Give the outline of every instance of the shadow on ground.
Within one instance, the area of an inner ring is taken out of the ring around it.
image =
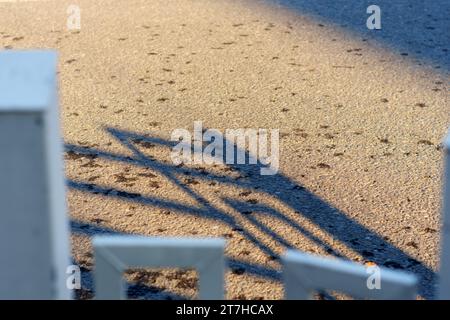
[[[324,24],[331,23],[344,28],[359,37],[368,40],[374,40],[408,58],[418,59],[420,63],[428,64],[443,71],[450,71],[450,1],[444,0],[425,1],[421,0],[398,0],[394,1],[386,0],[371,1],[367,0],[352,1],[344,0],[317,0],[313,1],[305,0],[265,0],[266,2],[291,9],[316,18]],[[381,10],[381,30],[369,30],[366,26],[367,19],[370,15],[366,11],[370,5],[378,5]]]
[[[331,236],[359,254],[365,259],[389,268],[406,270],[415,273],[420,279],[420,294],[426,298],[433,298],[434,272],[423,264],[388,242],[380,235],[351,219],[347,215],[294,181],[280,173],[270,176],[260,176],[261,164],[253,165],[228,165],[234,172],[239,174],[238,178],[190,168],[156,160],[144,154],[134,144],[143,142],[165,147],[170,151],[176,142],[107,127],[108,132],[124,146],[132,152],[132,156],[110,153],[98,149],[70,144],[65,145],[67,152],[148,168],[164,176],[192,198],[196,200],[197,206],[147,195],[132,193],[83,181],[68,180],[68,186],[73,189],[102,196],[118,198],[125,201],[143,204],[152,208],[166,209],[179,214],[193,215],[207,219],[212,219],[228,225],[235,231],[240,233],[273,260],[278,261],[279,257],[274,251],[262,242],[232,216],[215,206],[188,185],[184,184],[177,176],[186,174],[195,179],[226,185],[231,185],[275,197],[280,203],[293,209],[295,213],[306,218]],[[288,241],[268,226],[259,222],[250,212],[268,215],[290,226],[319,246],[325,249],[330,255],[339,256],[331,247],[277,209],[259,203],[255,204],[222,197],[223,202],[241,214],[243,218],[271,238],[276,243],[286,248],[293,247]],[[281,275],[278,269],[228,258],[228,266],[233,270],[241,270],[247,273],[281,282]],[[90,236],[101,234],[114,234],[119,233],[114,230],[78,221],[72,221],[72,233]],[[153,297],[145,294],[146,288],[139,288],[142,296]],[[235,156],[238,151],[235,146]],[[147,288],[150,293],[153,289]]]

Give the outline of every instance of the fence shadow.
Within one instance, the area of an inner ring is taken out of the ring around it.
[[[113,128],[105,128],[109,133],[131,152],[132,156],[117,154],[94,148],[70,144],[66,144],[66,151],[80,155],[93,156],[109,161],[124,163],[147,168],[164,176],[197,202],[199,206],[194,206],[178,201],[163,199],[155,196],[137,194],[84,181],[67,180],[69,188],[106,197],[118,198],[125,201],[139,203],[150,207],[170,210],[180,214],[186,214],[219,221],[229,226],[243,236],[273,260],[278,261],[280,257],[234,217],[217,207],[198,192],[182,182],[178,176],[187,172],[190,177],[219,184],[234,186],[270,196],[308,220],[335,239],[346,245],[350,249],[360,254],[363,258],[392,269],[402,269],[416,274],[420,280],[419,294],[426,298],[432,298],[435,275],[431,269],[388,242],[380,235],[363,226],[304,187],[281,173],[275,175],[263,176],[259,174],[262,164],[250,165],[227,165],[235,172],[240,173],[238,178],[183,166],[176,166],[170,163],[157,160],[141,152],[134,143],[148,143],[167,148],[169,153],[175,142],[159,138]],[[283,236],[261,222],[248,212],[254,212],[271,217],[289,226],[312,242],[325,249],[330,254],[346,259],[316,236],[279,210],[262,203],[250,203],[236,199],[222,197],[223,203],[241,214],[243,219],[273,240],[277,244],[285,248],[294,247]],[[247,273],[277,281],[281,281],[280,271],[269,266],[250,263],[234,259],[226,259],[231,270],[240,269]],[[106,233],[116,233],[116,231],[91,224],[72,222],[72,232],[89,236]],[[235,154],[239,151],[234,144]]]

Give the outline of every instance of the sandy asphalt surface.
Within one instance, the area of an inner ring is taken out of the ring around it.
[[[385,9],[388,29],[363,35],[353,28],[352,16],[365,22],[367,15],[363,9],[360,17],[343,11],[330,15],[314,16],[300,5],[297,12],[252,1],[87,0],[0,3],[0,46],[6,49],[31,48],[53,48],[58,50],[62,124],[67,151],[65,157],[68,182],[68,205],[72,222],[73,258],[83,269],[83,289],[79,296],[89,299],[93,294],[91,270],[95,267],[89,239],[96,234],[134,234],[156,236],[218,236],[227,239],[227,299],[282,299],[279,258],[287,246],[315,254],[341,257],[362,263],[373,262],[386,267],[414,272],[421,278],[420,297],[432,298],[438,263],[442,149],[440,144],[450,122],[448,86],[449,54],[449,15],[433,16],[433,12],[448,13],[448,6],[429,12],[420,8],[410,28],[419,38],[402,36],[394,26],[395,18]],[[175,167],[170,158],[170,134],[176,128],[193,129],[193,123],[201,120],[206,128],[280,128],[280,172],[273,176],[259,176],[257,166],[198,165]],[[196,296],[196,279],[194,271],[164,270],[131,270],[126,276],[130,284],[129,295],[134,298],[190,298]],[[77,4],[81,9],[81,30],[75,31],[66,29],[68,4]],[[437,7],[446,1],[435,1]],[[345,25],[340,18],[350,19]]]

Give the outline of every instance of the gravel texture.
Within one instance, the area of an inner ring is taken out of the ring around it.
[[[413,51],[414,43],[408,44],[397,31],[388,36],[396,21],[386,13],[388,30],[359,33],[349,13],[322,15],[318,4],[314,15],[299,1],[295,10],[256,1],[119,0],[0,3],[0,48],[55,48],[59,53],[61,117],[67,151],[65,155],[68,184],[68,203],[72,224],[72,245],[74,261],[83,267],[83,289],[77,297],[90,298],[93,294],[91,270],[94,266],[89,238],[95,234],[134,234],[154,236],[214,236],[227,238],[227,299],[279,299],[283,297],[279,258],[287,246],[319,255],[337,256],[363,263],[373,262],[386,267],[414,272],[421,278],[420,297],[432,298],[434,289],[434,274],[438,266],[442,161],[443,155],[441,142],[449,124],[448,69],[450,65],[448,29],[446,34],[427,28],[434,21],[438,29],[449,24],[449,16],[429,17],[417,7],[419,17],[414,32],[422,32],[420,38],[437,39],[433,48],[418,42],[422,54]],[[170,160],[170,133],[177,128],[193,129],[193,123],[200,120],[209,128],[280,128],[280,172],[273,176],[260,176],[257,166],[198,165],[177,167]],[[134,298],[190,298],[196,295],[195,271],[165,270],[131,270],[125,275],[130,283],[129,295]],[[81,7],[81,31],[68,30],[66,9],[70,3]],[[362,10],[361,17],[363,25],[367,14]]]

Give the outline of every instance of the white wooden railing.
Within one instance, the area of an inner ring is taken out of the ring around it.
[[[29,298],[57,298],[66,299],[70,297],[70,293],[65,284],[65,270],[69,263],[68,228],[65,204],[65,188],[62,155],[62,141],[59,134],[59,123],[56,73],[57,57],[56,52],[44,51],[2,51],[0,55],[0,299]]]
[[[448,300],[450,299],[450,130],[444,142],[444,182],[442,198],[443,198],[442,207],[442,216],[441,239],[441,255],[440,278],[438,298]]]
[[[50,51],[5,51],[0,53],[0,273],[0,299],[31,298],[69,299],[72,295],[66,286],[66,268],[69,264],[69,248],[68,221],[66,216],[62,154],[62,140],[59,133],[56,69],[57,55]],[[222,299],[224,295],[224,280],[225,268],[224,255],[225,241],[221,239],[205,239],[163,238],[118,236],[98,236],[93,239],[95,255],[95,282],[97,299],[125,299],[122,274],[128,267],[195,267],[199,273],[200,283],[199,297],[205,299]],[[390,299],[415,299],[418,281],[414,275],[380,268],[381,290],[371,290],[367,285],[367,268],[356,263],[317,257],[296,251],[287,251],[282,259],[286,299],[308,299],[317,290],[336,290],[361,298]],[[441,270],[439,298],[450,299],[450,134],[444,143],[446,168],[444,191]]]
[[[195,239],[164,238],[129,236],[104,236],[95,238],[93,242],[96,266],[95,273],[95,280],[96,296],[100,299],[121,299],[126,297],[122,279],[124,271],[129,268],[146,267],[166,267],[195,268],[199,276],[199,299],[224,299],[224,282],[225,262],[224,258],[225,240],[215,238]]]
[[[314,293],[327,290],[333,290],[350,295],[355,298],[388,299],[414,299],[417,294],[417,280],[415,276],[408,273],[377,267],[368,267],[355,263],[338,259],[334,259],[319,257],[292,250],[288,250],[282,259],[283,263],[283,271],[285,295],[285,299],[311,299]],[[379,277],[379,287],[371,287],[368,282],[370,279],[370,271],[372,269],[377,273],[373,275]]]

